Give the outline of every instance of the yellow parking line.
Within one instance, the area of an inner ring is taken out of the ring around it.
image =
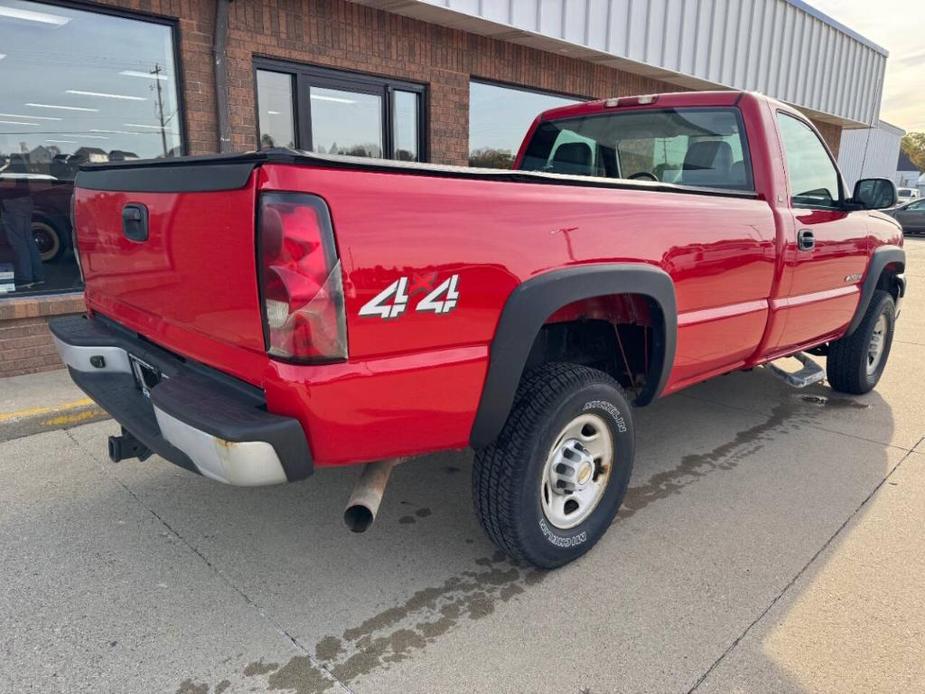
[[[98,408],[83,410],[75,413],[58,416],[41,422],[41,426],[52,427],[64,427],[76,425],[105,415],[105,412]]]
[[[0,413],[0,423],[4,423],[49,414],[57,414],[72,410],[83,408],[93,404],[92,398],[84,398],[79,400],[52,406],[31,408],[5,413]]]

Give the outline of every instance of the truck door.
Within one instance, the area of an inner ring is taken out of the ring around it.
[[[793,223],[786,235],[783,249],[784,267],[779,296],[772,299],[772,308],[780,312],[776,333],[769,341],[770,353],[781,354],[838,332],[849,323],[859,302],[860,284],[867,265],[868,247],[867,212],[848,212],[844,207],[845,192],[837,167],[820,137],[808,123],[789,113],[778,110],[777,118],[789,185],[790,207]]]

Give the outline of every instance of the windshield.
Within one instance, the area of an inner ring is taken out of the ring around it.
[[[520,169],[565,174],[654,181],[694,186],[743,190],[753,190],[751,167],[739,111],[731,108],[677,108],[606,113],[540,123],[526,150]]]

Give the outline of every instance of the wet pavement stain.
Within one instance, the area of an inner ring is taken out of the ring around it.
[[[267,674],[276,670],[280,667],[278,663],[264,663],[262,658],[247,665],[244,669],[243,674],[248,677],[258,675],[262,675]]]
[[[737,433],[731,441],[722,444],[707,453],[685,455],[676,467],[653,475],[644,485],[629,488],[616,521],[625,520],[652,503],[679,493],[686,487],[714,471],[733,469],[743,460],[762,449],[765,441],[772,432],[785,429],[786,422],[796,414],[796,407],[788,403],[781,403],[776,406],[766,420]]]
[[[231,685],[230,680],[224,679],[216,685],[214,690],[214,694],[223,694]]]
[[[335,659],[343,652],[343,648],[341,640],[331,635],[320,640],[315,647],[315,657],[321,661],[330,661]]]
[[[416,522],[415,516],[406,515],[399,518],[398,521],[399,524],[412,524]]]
[[[498,606],[525,592],[528,587],[540,583],[546,576],[545,572],[517,567],[509,562],[502,553],[496,552],[493,556],[476,560],[477,568],[448,578],[442,585],[418,590],[401,605],[389,608],[344,631],[341,636],[326,636],[315,645],[316,661],[306,655],[293,657],[282,666],[260,660],[248,665],[243,672],[246,677],[267,676],[266,685],[271,691],[282,690],[293,691],[299,694],[318,694],[334,689],[336,682],[349,683],[359,677],[407,659],[454,628],[464,619],[478,620],[492,614]]]
[[[433,514],[429,508],[425,507],[419,509],[415,511],[415,515],[420,518],[424,518],[428,517]]]
[[[800,398],[803,402],[822,407],[833,409],[856,409],[861,410],[868,409],[871,405],[853,400],[849,398],[841,398],[829,397],[821,395],[801,395]]]
[[[180,685],[175,694],[208,694],[209,688],[209,684],[196,684],[190,679],[185,679]]]
[[[335,683],[312,664],[311,659],[307,656],[295,656],[267,678],[268,690],[275,691],[281,690],[293,692],[297,694],[317,694],[325,691],[335,686]]]
[[[684,488],[713,471],[733,469],[741,462],[761,450],[771,433],[787,431],[787,422],[796,415],[810,421],[821,415],[823,409],[868,409],[871,405],[846,397],[833,397],[816,393],[808,392],[794,395],[795,399],[778,403],[765,421],[737,433],[733,440],[718,446],[708,453],[684,455],[677,466],[669,470],[655,474],[643,485],[629,488],[620,511],[615,522],[626,519],[655,501],[677,494]]]

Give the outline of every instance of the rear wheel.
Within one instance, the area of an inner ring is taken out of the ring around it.
[[[62,235],[55,225],[44,219],[33,219],[32,224],[32,231],[33,237],[43,262],[50,262],[60,255],[63,248]]]
[[[513,559],[543,568],[554,568],[574,560],[589,550],[609,528],[626,492],[634,458],[634,432],[629,405],[619,385],[606,373],[578,365],[555,363],[542,366],[524,376],[507,423],[495,443],[477,452],[473,469],[473,490],[475,510],[484,529],[496,545]]]
[[[834,390],[854,394],[865,394],[876,386],[881,377],[889,355],[893,337],[895,321],[895,304],[891,293],[878,289],[874,294],[862,321],[858,327],[852,334],[830,343],[827,358],[827,379]]]

